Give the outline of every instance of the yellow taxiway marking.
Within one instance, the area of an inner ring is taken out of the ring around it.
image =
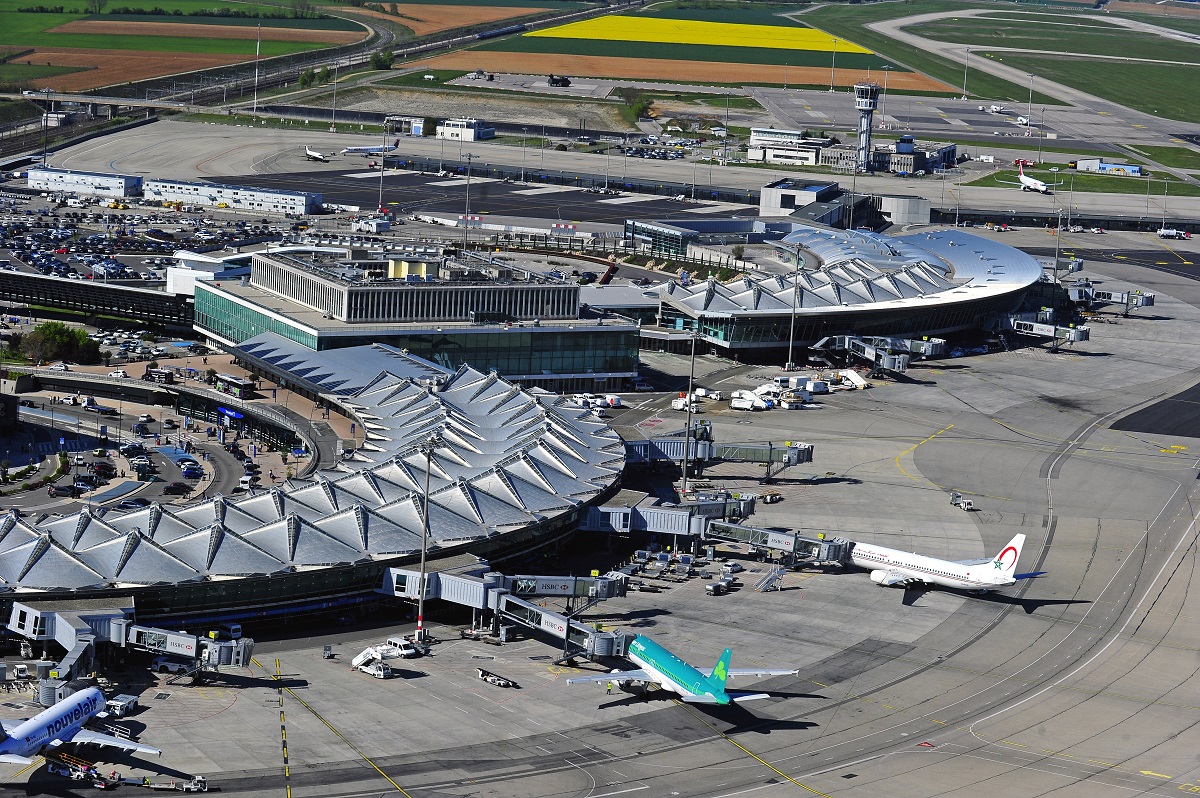
[[[328,721],[310,705],[301,698],[289,687],[282,684],[280,673],[270,674],[272,679],[280,682],[280,690],[286,692],[301,706],[307,710],[384,779],[401,795],[405,798],[413,797],[403,789],[370,758],[349,740],[345,737]],[[255,665],[266,670],[257,660],[252,658]]]
[[[923,477],[915,476],[908,473],[900,463],[900,459],[914,451],[915,449],[941,435],[955,426],[951,424],[946,427],[936,432],[924,439],[918,442],[896,456],[894,460],[897,467],[903,474],[911,479],[918,480],[923,479]]]
[[[1171,779],[1172,777],[1167,775],[1154,772],[1154,771],[1143,770],[1139,772],[1143,775],[1156,778],[1167,779]]]

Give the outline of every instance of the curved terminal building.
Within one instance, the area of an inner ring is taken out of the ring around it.
[[[1042,278],[1043,268],[1034,257],[1009,246],[958,230],[924,232],[894,237],[863,231],[805,228],[773,243],[783,257],[794,263],[799,256],[800,270],[786,275],[750,275],[725,283],[714,280],[685,283],[676,279],[651,289],[658,306],[654,324],[641,327],[643,338],[669,339],[694,332],[724,355],[744,353],[756,360],[787,346],[791,335],[796,346],[811,346],[827,336],[843,335],[911,337],[942,334],[981,326],[989,318],[1017,311],[1028,289]],[[585,297],[593,306],[604,306],[596,291]]]
[[[135,512],[82,510],[66,517],[20,518],[14,512],[0,517],[0,601],[134,597],[139,619],[251,618],[330,608],[373,597],[388,566],[417,562],[428,512],[428,548],[440,560],[467,562],[523,551],[575,530],[582,509],[616,491],[626,457],[620,436],[585,409],[569,407],[561,396],[524,390],[495,376],[463,367],[452,373],[403,351],[380,345],[317,353],[267,333],[252,344],[253,354],[291,373],[293,379],[340,405],[367,430],[365,443],[333,469],[248,496],[215,498],[181,507],[156,504]]]

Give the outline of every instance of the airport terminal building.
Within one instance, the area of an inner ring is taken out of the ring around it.
[[[264,333],[273,333],[315,352],[379,343],[389,344],[453,370],[464,364],[517,382],[565,392],[619,390],[637,373],[638,325],[634,320],[582,309],[577,285],[492,265],[470,267],[424,256],[351,261],[331,254],[255,253],[248,279],[198,282],[195,287],[196,329],[226,348],[236,348]]]

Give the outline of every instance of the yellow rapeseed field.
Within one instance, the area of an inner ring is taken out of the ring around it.
[[[846,53],[870,53],[867,49],[841,39],[837,39],[821,31],[809,28],[727,23],[615,15],[591,19],[525,34],[532,37],[564,38],[675,44],[732,46],[817,51],[836,51]]]

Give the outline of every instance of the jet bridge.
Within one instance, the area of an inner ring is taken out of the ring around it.
[[[496,623],[508,620],[563,643],[563,659],[579,656],[594,660],[623,656],[632,637],[620,631],[608,632],[599,631],[589,625],[571,619],[567,616],[505,593],[496,596]]]
[[[646,465],[664,462],[682,463],[686,457],[695,473],[702,474],[705,467],[717,462],[744,462],[773,464],[778,466],[775,473],[787,467],[812,462],[815,450],[812,444],[786,441],[778,443],[772,441],[722,444],[714,442],[711,422],[702,419],[694,425],[691,442],[687,438],[686,431],[682,429],[666,432],[644,440],[625,441],[626,461],[628,465]]]
[[[1139,308],[1150,307],[1155,304],[1155,294],[1139,290],[1123,291],[1110,291],[1097,289],[1091,281],[1086,279],[1079,279],[1074,286],[1068,287],[1068,294],[1071,300],[1090,309],[1108,305],[1124,305],[1122,315],[1128,317],[1132,311]]]
[[[781,552],[791,556],[793,560],[816,563],[829,562],[843,563],[849,559],[852,542],[836,537],[828,538],[822,533],[812,537],[788,530],[763,529],[720,521],[712,520],[703,536],[707,540],[717,540],[742,543]]]
[[[1090,340],[1090,330],[1088,326],[1071,322],[1064,326],[1056,323],[1054,311],[1049,308],[1044,308],[1035,313],[1014,314],[1001,320],[1001,327],[1022,335],[1049,339],[1052,343],[1051,351],[1055,351],[1065,343],[1075,343]]]
[[[827,336],[809,348],[815,352],[843,352],[848,357],[867,363],[870,367],[867,377],[879,376],[885,372],[905,373],[911,361],[943,356],[946,350],[946,340],[929,337],[913,339],[877,336],[866,337],[849,335]]]

